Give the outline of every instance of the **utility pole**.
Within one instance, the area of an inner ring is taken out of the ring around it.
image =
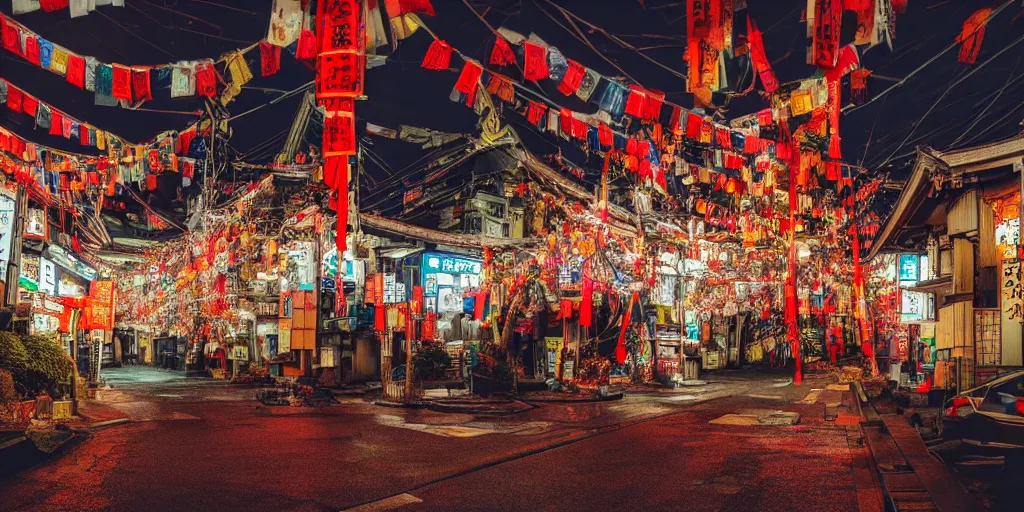
[[[798,316],[796,263],[797,253],[795,231],[796,233],[796,216],[797,200],[796,177],[793,166],[790,166],[789,181],[789,229],[788,266],[788,275],[786,287],[786,305],[788,330],[787,334],[795,361],[794,384],[798,385],[802,383],[802,366],[798,325]]]

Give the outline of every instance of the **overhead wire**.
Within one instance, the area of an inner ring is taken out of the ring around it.
[[[941,51],[930,58],[921,65],[903,77],[900,81],[879,93],[863,104],[854,106],[843,111],[845,113],[856,111],[869,105],[896,89],[902,86],[911,78],[919,73],[954,48],[961,44],[960,39],[958,39],[948,45]],[[968,35],[972,35],[985,26],[1007,7],[1016,2],[1016,0],[1005,0],[1002,4],[993,10],[986,19],[985,23],[981,24],[977,27]]]
[[[940,97],[919,120],[915,123],[914,127],[903,141],[879,166],[883,166],[890,161],[893,156],[902,148],[928,116],[954,88],[979,71],[994,60],[1019,44],[1024,41],[1024,36],[1021,36],[983,62],[975,66],[968,72],[951,84]]]

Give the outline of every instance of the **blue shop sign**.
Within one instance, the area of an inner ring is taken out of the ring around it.
[[[474,259],[463,258],[437,253],[425,253],[422,258],[422,273],[472,274],[477,275],[481,273],[482,267],[482,261]]]

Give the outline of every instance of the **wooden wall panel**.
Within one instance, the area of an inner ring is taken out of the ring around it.
[[[958,238],[953,240],[953,294],[968,293],[974,292],[975,265],[974,244],[966,239]]]
[[[978,197],[977,190],[972,189],[967,192],[956,201],[950,208],[947,215],[948,234],[951,236],[966,233],[979,229],[978,218]]]

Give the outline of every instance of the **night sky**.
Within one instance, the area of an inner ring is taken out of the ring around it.
[[[999,139],[1017,133],[1024,113],[1024,49],[1020,2],[1014,1],[989,24],[977,65],[957,63],[958,45],[953,45],[965,19],[977,9],[1002,3],[968,0],[910,0],[907,13],[898,15],[892,52],[883,43],[862,54],[862,66],[873,71],[868,88],[873,98],[953,44],[950,49],[881,100],[843,115],[841,129],[844,160],[875,170],[888,159],[899,169],[908,165],[916,144],[926,143],[940,150]],[[15,18],[39,34],[82,55],[93,55],[102,61],[138,65],[206,58],[252,44],[266,36],[271,0],[128,0],[125,8],[103,7],[83,18],[70,19],[66,10],[53,13],[39,11]],[[432,38],[422,30],[400,44],[385,66],[367,71],[366,100],[356,106],[358,120],[397,128],[398,123],[470,134],[477,120],[471,109],[447,100],[458,74],[420,69],[419,64]],[[569,57],[609,77],[623,74],[568,31],[569,24],[547,0],[434,0],[436,17],[423,16],[428,26],[455,48],[486,62],[494,37],[470,8],[484,14],[493,27],[505,26],[526,34],[532,31]],[[648,56],[684,74],[685,2],[674,0],[560,0],[560,6],[636,46],[666,46],[645,51]],[[146,141],[162,130],[184,128],[195,119],[188,115],[137,111],[93,105],[93,94],[66,83],[58,76],[4,52],[0,65],[0,76],[69,114],[133,141]],[[768,56],[781,83],[810,77],[816,69],[804,63],[804,0],[748,0],[748,10],[737,13],[734,38],[746,33],[745,15],[749,13],[763,30]],[[235,122],[230,145],[249,162],[269,161],[280,147],[302,95],[296,95]],[[693,105],[683,80],[595,32],[582,28],[594,47],[647,88],[666,91],[668,100],[687,107]],[[281,72],[271,77],[259,77],[258,52],[250,52],[250,64],[256,77],[229,108],[232,114],[243,112],[313,79],[313,70],[284,51]],[[394,173],[424,154],[418,146],[366,137]],[[86,153],[79,145],[33,130],[30,118],[2,111],[2,124],[32,141]],[[557,142],[545,135],[535,135],[519,115],[505,115],[536,153],[555,153]],[[190,112],[202,107],[200,99],[169,99],[169,90],[154,87],[154,100],[143,107]],[[729,102],[726,119],[748,114],[767,106],[765,99],[753,94]],[[593,112],[597,107],[577,101],[566,102],[550,80],[540,85],[548,96],[576,110]],[[852,40],[854,14],[848,11],[844,19],[844,43]],[[387,172],[368,164],[367,171],[385,177]],[[5,0],[0,9],[10,15],[11,3]],[[639,34],[663,36],[658,38],[634,37]],[[268,149],[256,152],[262,142]],[[462,66],[457,57],[451,66]]]

